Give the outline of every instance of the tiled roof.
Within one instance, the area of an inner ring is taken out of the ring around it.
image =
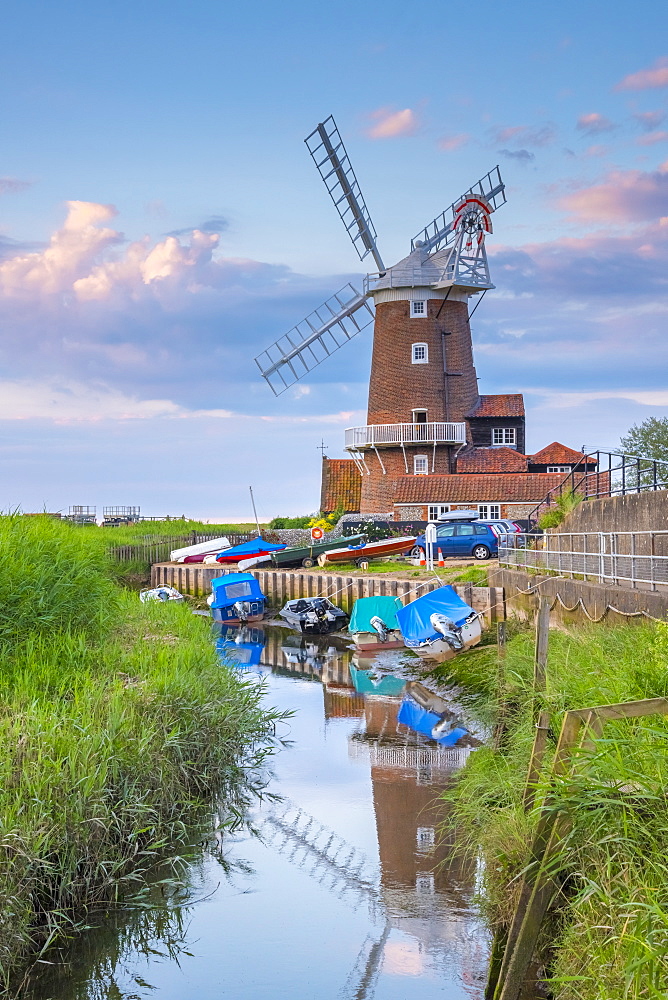
[[[394,503],[443,503],[528,502],[539,503],[549,491],[560,484],[564,477],[562,473],[533,473],[524,474],[461,475],[457,474],[413,476],[405,476],[398,479]]]
[[[481,395],[477,404],[466,414],[466,418],[501,417],[523,417],[525,414],[523,398],[522,394],[502,394],[498,395]]]
[[[360,473],[352,459],[335,459],[323,458],[321,501],[320,508],[322,512],[330,512],[342,507],[348,512],[356,512],[360,510],[362,480]]]
[[[472,448],[459,454],[457,458],[457,473],[471,474],[527,472],[527,457],[512,449],[504,447],[494,448]]]
[[[533,464],[568,464],[573,465],[579,462],[583,459],[583,453],[570,448],[558,442],[553,442],[537,453],[529,457],[529,461]],[[588,456],[588,464],[597,462],[592,456]]]

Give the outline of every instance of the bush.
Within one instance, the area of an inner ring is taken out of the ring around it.
[[[268,525],[270,529],[278,530],[283,529],[302,529],[307,528],[311,525],[312,519],[310,515],[295,517],[276,517],[271,520]]]

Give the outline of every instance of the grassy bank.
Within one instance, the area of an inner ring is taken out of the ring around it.
[[[567,815],[573,826],[555,862],[565,881],[559,905],[543,927],[541,952],[550,993],[561,1000],[595,1000],[657,998],[668,996],[668,811],[665,804],[668,775],[668,721],[661,716],[607,724],[593,751],[580,755],[575,775],[558,783],[556,807]],[[537,807],[526,815],[521,802],[534,731],[532,718],[533,632],[521,631],[510,640],[501,678],[494,648],[451,661],[457,682],[466,685],[477,713],[493,725],[502,711],[508,728],[498,751],[486,747],[473,754],[449,798],[454,801],[454,821],[467,832],[466,850],[484,860],[481,901],[493,927],[508,925],[514,910],[521,873],[529,860],[529,846],[564,710],[668,695],[668,625],[573,628],[568,634],[552,630],[546,692],[541,705],[552,713],[552,738],[537,792]]]
[[[87,907],[113,901],[129,883],[136,882],[168,843],[173,843],[205,807],[214,789],[231,788],[266,750],[274,722],[260,705],[258,691],[219,663],[211,645],[207,623],[179,605],[144,605],[112,583],[102,551],[88,540],[89,531],[47,520],[0,517],[0,855],[0,981],[5,990],[14,990],[18,972],[63,931],[82,919]]]

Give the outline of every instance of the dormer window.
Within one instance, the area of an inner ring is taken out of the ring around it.
[[[412,346],[412,354],[411,358],[412,364],[428,364],[428,347],[427,343],[414,343]]]
[[[425,300],[415,300],[411,301],[410,314],[410,318],[425,318],[427,315],[427,304]]]
[[[492,444],[495,446],[509,446],[514,447],[516,443],[516,429],[513,427],[496,427],[492,429]]]
[[[572,471],[572,467],[569,465],[556,465],[552,466],[547,466],[547,473],[568,473]]]

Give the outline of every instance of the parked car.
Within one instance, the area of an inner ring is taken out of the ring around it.
[[[486,520],[479,522],[489,525],[497,534],[512,533],[519,533],[523,531],[520,525],[513,521],[503,519],[505,520]]]
[[[437,538],[434,554],[435,560],[439,549],[444,557],[472,557],[478,560],[484,560],[498,554],[498,536],[489,524],[477,521],[440,523],[436,527]],[[426,551],[425,534],[416,537],[416,543],[411,552],[412,557],[424,559]]]

